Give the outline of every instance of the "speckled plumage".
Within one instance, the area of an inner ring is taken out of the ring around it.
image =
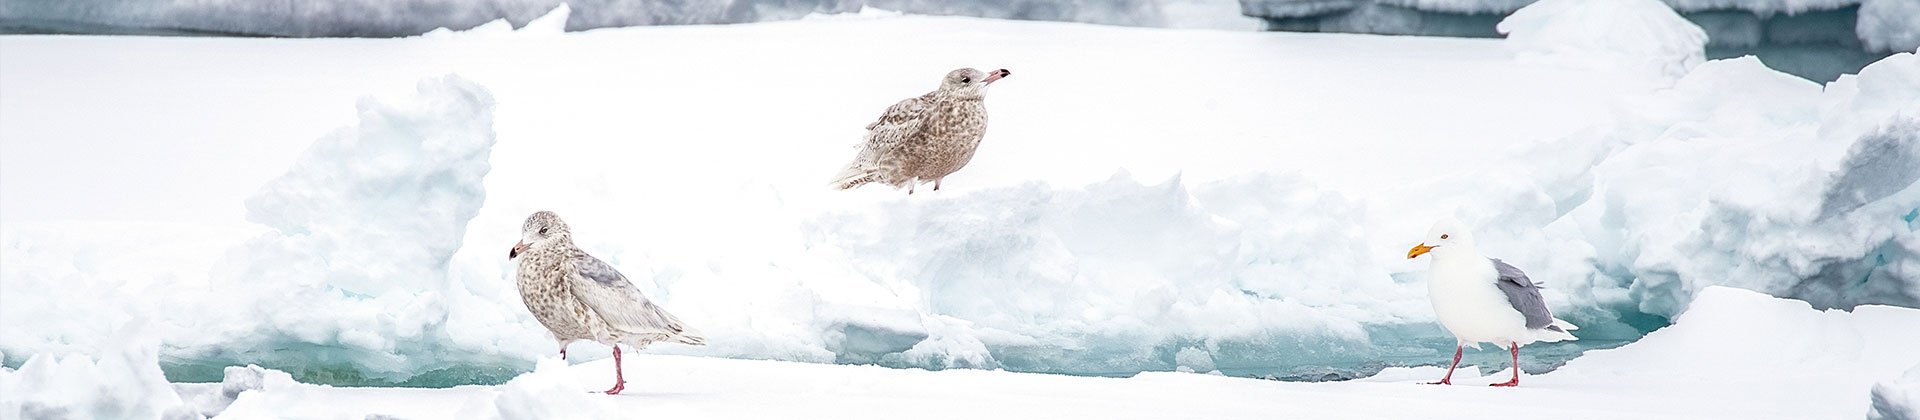
[[[836,188],[844,190],[875,182],[905,188],[911,193],[916,184],[932,182],[938,191],[942,179],[964,167],[972,158],[983,137],[988,122],[983,98],[987,86],[1011,73],[1004,69],[988,72],[972,69],[959,69],[948,73],[939,88],[922,96],[906,99],[888,108],[879,119],[867,126],[868,132],[856,158],[837,175],[833,183]]]
[[[518,259],[516,281],[524,303],[537,321],[547,328],[558,342],[563,358],[568,343],[577,340],[591,340],[615,347],[616,369],[619,369],[620,345],[624,344],[635,349],[643,348],[655,342],[666,341],[702,346],[705,339],[687,328],[679,319],[652,302],[613,267],[579,249],[572,243],[570,228],[552,212],[542,211],[530,216],[523,225],[522,241],[514,247],[509,257]],[[617,386],[608,393],[616,393],[623,387]]]

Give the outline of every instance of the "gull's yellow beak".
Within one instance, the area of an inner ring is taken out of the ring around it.
[[[1434,248],[1423,243],[1422,243],[1408,250],[1407,258],[1412,259],[1429,252]]]

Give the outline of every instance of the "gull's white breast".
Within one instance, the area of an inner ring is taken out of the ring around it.
[[[1431,266],[1429,286],[1430,299],[1440,323],[1464,345],[1473,345],[1479,342],[1490,342],[1503,345],[1528,335],[1524,316],[1512,307],[1505,295],[1495,284],[1499,276],[1490,260],[1474,255],[1435,255]]]

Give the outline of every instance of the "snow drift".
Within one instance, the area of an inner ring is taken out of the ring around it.
[[[186,405],[163,376],[159,363],[160,339],[143,321],[131,321],[113,331],[115,338],[104,344],[99,356],[38,354],[31,357],[18,371],[0,370],[0,418],[11,419],[75,418],[112,419],[197,419],[196,412]]]
[[[1872,389],[1871,405],[1867,418],[1871,420],[1908,420],[1920,418],[1920,365],[1916,365],[1897,378],[1884,381],[1874,385]]]
[[[1767,69],[1752,59],[1707,61],[1681,73],[1568,67],[1556,60],[1618,51],[1581,48],[1591,26],[1520,48],[1497,41],[1161,30],[908,16],[715,27],[636,28],[542,37],[300,41],[271,40],[4,38],[8,59],[5,138],[59,138],[92,130],[16,116],[121,104],[113,93],[73,97],[94,59],[130,49],[208,65],[188,77],[166,72],[126,89],[174,85],[237,97],[266,85],[296,95],[333,73],[358,72],[342,84],[357,92],[412,85],[422,71],[465,75],[419,84],[411,99],[363,101],[348,130],[323,140],[247,201],[246,227],[73,223],[0,228],[0,348],[11,357],[94,352],[119,318],[149,313],[163,338],[160,360],[177,379],[216,380],[225,366],[256,364],[322,383],[436,385],[504,382],[554,350],[520,303],[504,253],[531,211],[555,210],[575,226],[579,246],[618,267],[654,299],[712,337],[709,347],[658,346],[649,352],[924,368],[982,368],[1111,375],[1178,369],[1294,379],[1347,379],[1394,365],[1442,363],[1451,345],[1425,301],[1424,264],[1402,256],[1433,219],[1449,214],[1472,224],[1489,251],[1543,281],[1556,314],[1583,327],[1577,347],[1530,346],[1522,366],[1538,373],[1595,344],[1630,340],[1664,325],[1711,285],[1729,285],[1807,300],[1821,308],[1917,304],[1913,122],[1920,62],[1902,53],[1825,87]],[[995,126],[975,163],[941,193],[908,196],[881,188],[832,193],[817,186],[875,112],[903,95],[918,94],[953,56],[1031,70],[994,87]],[[266,73],[234,60],[255,48],[287,49],[291,66]],[[1630,51],[1676,52],[1659,69],[1686,69],[1694,39]],[[296,83],[262,84],[226,72],[302,75]],[[713,54],[747,37],[772,54]],[[239,103],[211,103],[229,115],[264,114]],[[1514,59],[1534,47],[1548,48],[1555,60]],[[570,353],[586,361],[606,348],[579,344]],[[100,317],[44,317],[77,308],[96,310]],[[144,112],[206,123],[169,108]],[[63,196],[26,195],[59,209]],[[654,65],[663,60],[712,64],[682,68]],[[713,92],[759,93],[751,102]],[[1144,77],[1152,86],[1115,92]],[[1429,69],[1408,78],[1406,64]]]
[[[1374,418],[1479,418],[1494,406],[1506,415],[1543,418],[1763,419],[1849,418],[1912,419],[1913,364],[1920,363],[1920,336],[1885,333],[1920,323],[1920,309],[1862,305],[1851,311],[1812,309],[1808,304],[1730,288],[1708,287],[1674,325],[1621,348],[1592,352],[1551,373],[1525,376],[1522,388],[1494,391],[1478,385],[1506,378],[1504,372],[1485,378],[1470,367],[1455,376],[1461,386],[1439,387],[1421,384],[1442,374],[1440,367],[1394,368],[1360,381],[1296,383],[1185,373],[1145,373],[1126,378],[1094,378],[971,370],[942,372],[638,354],[626,361],[631,388],[620,397],[591,394],[611,380],[610,359],[571,366],[549,355],[535,369],[498,386],[466,386],[440,389],[342,388],[293,382],[286,373],[253,366],[227,368],[222,383],[172,385],[159,382],[152,341],[119,344],[113,352],[132,355],[128,365],[147,384],[140,393],[117,387],[112,394],[88,394],[94,389],[49,387],[0,394],[0,418],[69,414],[163,419],[154,412],[109,411],[130,402],[152,400],[169,407],[166,418],[404,418],[408,419],[765,418],[890,418],[933,401],[967,398],[965,407],[916,413],[925,418],[1044,417],[1163,418],[1174,413],[1224,419],[1267,418],[1279,411],[1307,417]],[[54,365],[39,357],[20,372],[0,370],[0,389],[16,390],[51,379],[102,384],[133,378],[86,375],[61,369],[88,365],[84,356]],[[100,367],[121,362],[102,359]]]
[[[1677,318],[1673,326],[1649,334],[1640,341],[1615,349],[1592,351],[1533,383],[1548,386],[1579,386],[1586,381],[1617,381],[1647,393],[1671,395],[1673,399],[1700,400],[1697,416],[1736,418],[1862,418],[1869,412],[1867,396],[1881,388],[1874,383],[1901,376],[1901,372],[1920,360],[1920,335],[1896,333],[1920,319],[1920,309],[1865,304],[1849,310],[1818,310],[1801,301],[1768,297],[1751,291],[1722,287],[1711,287],[1700,291],[1691,308]],[[1633,399],[1637,405],[1659,406],[1662,398]]]
[[[1240,16],[1232,0],[1076,0],[956,1],[934,0],[809,0],[787,1],[747,0],[496,0],[474,1],[430,0],[383,1],[373,0],[330,0],[320,1],[268,0],[179,2],[160,0],[19,0],[0,4],[0,20],[17,27],[61,32],[91,32],[154,31],[296,37],[396,37],[416,35],[438,28],[470,28],[498,19],[521,26],[558,7],[571,7],[573,16],[558,22],[568,30],[634,26],[739,23],[797,19],[815,13],[851,13],[870,7],[921,14],[1163,27],[1206,27],[1250,30],[1258,26],[1253,19]]]
[[[39,266],[33,262],[61,260],[37,256],[63,245],[39,240],[51,236],[9,237],[4,315],[10,333],[37,328],[46,334],[7,334],[28,341],[8,343],[64,352],[86,352],[110,336],[70,333],[92,329],[71,322],[100,323],[147,317],[160,320],[155,332],[166,338],[166,359],[175,364],[223,366],[237,360],[254,361],[312,375],[345,374],[336,380],[395,383],[429,371],[466,368],[478,359],[497,365],[498,355],[457,351],[462,340],[485,340],[489,314],[456,311],[469,296],[450,273],[449,258],[461,248],[467,225],[485,201],[481,181],[489,169],[493,100],[486,90],[461,78],[452,76],[421,81],[415,98],[383,100],[367,99],[358,104],[360,123],[315,142],[286,174],[270,182],[246,202],[249,220],[269,230],[232,247],[197,274],[189,267],[154,278],[154,267],[133,267],[150,262],[166,264],[172,255],[122,264],[126,255],[101,256],[106,265],[145,274],[100,272],[86,259],[65,258],[72,268]],[[107,302],[123,302],[97,320],[65,321],[47,318]],[[144,245],[194,241],[191,234],[146,241]],[[11,290],[62,290],[34,297]],[[120,252],[82,248],[76,253]]]
[[[226,263],[211,275],[210,302],[188,304],[211,305],[227,312],[207,314],[232,331],[193,331],[213,342],[183,347],[203,349],[220,346],[218,354],[178,354],[188,359],[255,360],[265,365],[326,367],[330,360],[352,360],[350,368],[383,380],[404,379],[420,372],[460,366],[491,356],[448,351],[463,339],[484,339],[486,316],[456,310],[468,297],[447,263],[462,246],[468,222],[477,214],[486,196],[481,182],[490,169],[488,158],[495,138],[492,129],[493,97],[483,88],[455,76],[421,81],[416,98],[384,101],[365,99],[359,104],[360,124],[317,141],[285,175],[273,180],[247,201],[248,220],[272,230],[229,251]],[[209,323],[208,319],[182,319],[180,326]],[[313,351],[288,352],[272,350],[291,346]]]
[[[1712,284],[1731,285],[1809,301],[1820,307],[1849,307],[1867,302],[1920,307],[1920,276],[1912,215],[1920,206],[1920,188],[1915,188],[1913,144],[1920,136],[1913,123],[1920,106],[1920,59],[1904,52],[1867,67],[1858,77],[1844,77],[1825,88],[1772,71],[1750,58],[1714,61],[1693,70],[1672,89],[1656,94],[1609,128],[1564,144],[1598,144],[1612,149],[1592,167],[1590,183],[1578,187],[1589,199],[1563,219],[1581,230],[1582,242],[1593,245],[1595,272],[1633,279],[1629,287],[1645,311],[1662,314],[1675,314],[1693,292]],[[1706,181],[1674,184],[1685,179]]]
[[[1716,46],[1752,46],[1767,38],[1775,45],[1808,44],[1850,49],[1861,46],[1871,52],[1900,52],[1920,47],[1920,6],[1904,0],[1659,0],[1653,1],[1693,19],[1711,31]],[[1544,0],[1365,0],[1343,1],[1294,0],[1239,0],[1248,15],[1271,20],[1270,25],[1292,30],[1419,35],[1468,36],[1494,37],[1485,27],[1501,16],[1529,8],[1546,9],[1537,3],[1587,3],[1586,7],[1609,8],[1635,2],[1596,1],[1590,2],[1556,2]],[[1798,20],[1795,16],[1819,16]],[[1850,28],[1852,33],[1834,31]]]
[[[1507,37],[1504,44],[1522,54],[1577,60],[1580,66],[1643,66],[1671,77],[1679,77],[1704,60],[1704,47],[1708,39],[1704,31],[1656,0],[1583,1],[1576,0],[1543,0],[1516,11],[1501,21],[1495,28]]]

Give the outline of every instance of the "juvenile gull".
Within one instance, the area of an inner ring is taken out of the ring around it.
[[[510,259],[518,258],[517,282],[523,301],[535,318],[552,333],[559,344],[561,358],[566,358],[566,345],[575,340],[591,340],[612,346],[616,370],[616,383],[606,394],[617,394],[623,390],[625,381],[621,364],[621,343],[637,350],[657,341],[665,341],[704,346],[704,338],[686,328],[680,320],[653,303],[613,267],[582,251],[573,244],[568,226],[553,212],[541,211],[530,215],[523,224],[522,239],[510,250]]]
[[[1458,221],[1446,219],[1435,224],[1430,230],[1425,241],[1408,251],[1408,259],[1431,253],[1429,296],[1439,321],[1457,340],[1456,353],[1445,377],[1434,384],[1450,384],[1451,375],[1460,361],[1463,346],[1478,348],[1481,341],[1510,346],[1514,371],[1512,380],[1491,386],[1517,386],[1519,381],[1518,347],[1537,341],[1550,342],[1578,339],[1568,332],[1578,327],[1554,317],[1546,306],[1536,284],[1519,269],[1500,260],[1482,256],[1475,247],[1472,234]]]
[[[843,190],[874,182],[907,188],[910,195],[918,183],[933,182],[936,192],[940,187],[942,179],[965,166],[973,156],[983,136],[988,119],[982,97],[990,84],[1011,74],[1005,68],[986,73],[969,67],[948,72],[936,90],[918,97],[905,99],[888,108],[879,119],[867,126],[868,132],[857,156],[834,178],[833,186]]]

